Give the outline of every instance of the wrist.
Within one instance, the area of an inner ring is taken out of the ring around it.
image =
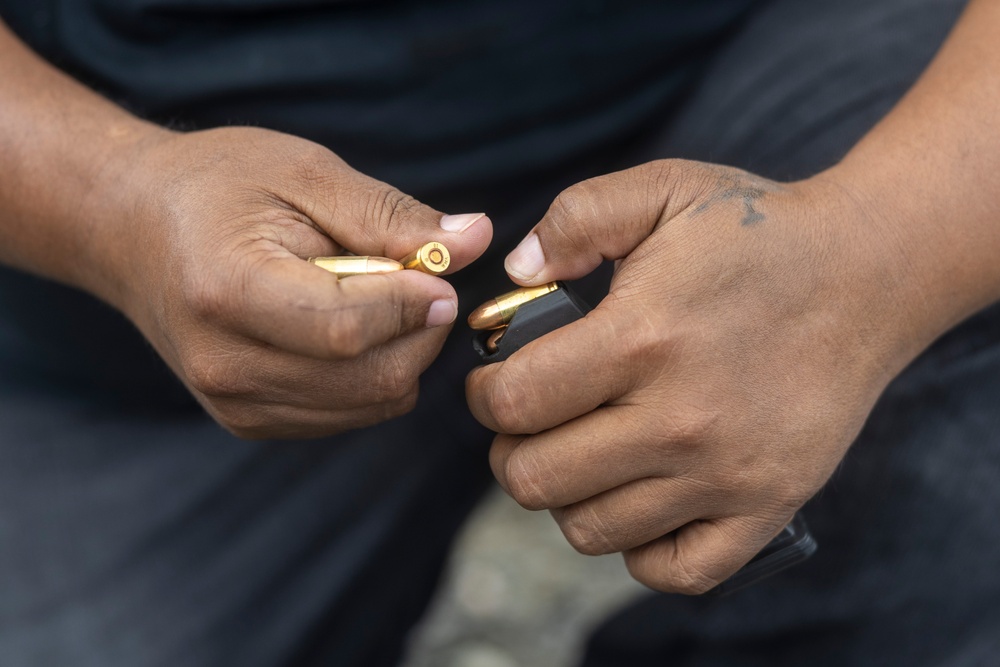
[[[997,299],[1000,280],[995,259],[998,241],[983,232],[985,226],[974,204],[963,210],[953,202],[964,200],[939,173],[926,173],[923,165],[894,163],[875,152],[851,155],[843,163],[809,180],[810,185],[819,185],[840,201],[835,205],[848,210],[848,243],[860,289],[869,296],[873,330],[892,348],[886,364],[898,372],[943,333]]]
[[[793,186],[806,195],[806,214],[817,220],[819,251],[828,276],[823,280],[831,306],[826,314],[841,323],[840,332],[849,342],[848,348],[881,389],[940,335],[957,322],[955,304],[948,301],[940,290],[939,268],[926,250],[915,243],[912,224],[903,207],[896,204],[898,193],[882,190],[876,180],[838,166]]]
[[[159,188],[152,157],[157,147],[169,140],[175,133],[155,125],[131,118],[126,122],[108,128],[104,143],[106,147],[94,172],[92,184],[81,205],[82,237],[79,243],[81,261],[75,264],[76,272],[71,282],[130,315],[130,304],[143,297],[135,294],[137,283],[132,260],[139,254],[148,254],[156,250],[149,245],[151,240],[148,228]]]

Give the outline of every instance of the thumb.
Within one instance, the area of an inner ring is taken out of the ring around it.
[[[327,194],[323,205],[311,207],[316,216],[315,222],[340,245],[357,254],[384,256],[399,260],[430,241],[440,242],[450,251],[451,261],[446,274],[461,269],[479,257],[486,249],[492,237],[492,223],[484,213],[446,215],[387,184],[352,170],[345,179],[337,181],[335,191]]]
[[[605,260],[616,260],[627,256],[664,220],[669,219],[690,202],[690,197],[682,198],[680,184],[684,182],[684,162],[676,160],[662,160],[580,182],[568,188],[558,195],[543,218],[506,259],[505,268],[512,279],[522,285],[537,285],[555,280],[579,278],[591,272]]]

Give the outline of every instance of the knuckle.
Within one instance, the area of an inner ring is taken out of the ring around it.
[[[395,402],[404,400],[417,391],[418,383],[418,376],[414,371],[412,364],[399,353],[392,353],[380,366],[372,386],[373,394],[377,402]]]
[[[327,185],[338,178],[343,165],[341,160],[331,151],[321,145],[311,142],[303,142],[286,156],[293,175],[302,182],[320,185]]]
[[[720,418],[719,414],[712,410],[689,405],[665,417],[665,428],[671,432],[675,441],[689,445],[700,445],[711,442],[715,437]]]
[[[547,217],[550,226],[554,232],[560,236],[573,247],[582,245],[580,230],[586,231],[581,222],[594,218],[596,213],[595,201],[591,191],[591,187],[586,181],[575,185],[561,192],[554,200]],[[582,237],[586,239],[586,233]]]
[[[392,402],[402,401],[412,395],[416,390],[417,381],[408,373],[403,369],[396,367],[387,377],[383,378],[383,383],[375,389],[378,393],[378,400]]]
[[[621,385],[615,389],[620,395],[652,383],[656,380],[656,376],[661,372],[660,351],[649,338],[639,331],[633,331],[625,335],[617,337],[619,344],[618,349],[612,352],[612,359],[620,365],[621,371],[618,375],[621,379]]]
[[[675,323],[666,322],[656,317],[650,317],[648,313],[634,313],[618,321],[612,320],[606,326],[618,342],[615,352],[617,358],[624,368],[623,374],[633,378],[632,382],[633,386],[646,385],[658,380],[662,376],[675,370],[680,361],[689,336]]]
[[[506,460],[504,475],[509,493],[518,504],[529,510],[540,510],[552,507],[551,498],[537,470],[526,461],[524,456],[520,454],[515,450]]]
[[[489,412],[493,419],[497,432],[515,434],[523,431],[526,402],[524,392],[518,383],[505,374],[499,374],[487,391],[486,400]]]
[[[416,199],[398,190],[388,187],[383,187],[374,191],[369,201],[368,219],[378,226],[383,231],[390,231],[409,214],[418,209],[421,205]]]
[[[197,319],[212,321],[217,319],[227,311],[230,304],[230,297],[225,286],[225,281],[216,280],[212,276],[200,273],[187,276],[183,281],[181,287],[182,298],[187,308]]]
[[[668,589],[664,586],[659,577],[650,577],[651,571],[648,565],[648,557],[646,554],[646,549],[641,548],[629,551],[623,554],[624,563],[628,574],[635,580],[655,590],[666,593]]]
[[[683,168],[685,163],[680,160],[666,159],[649,162],[641,172],[645,178],[645,193],[647,206],[651,209],[662,209],[665,201],[673,199],[676,195],[676,189],[678,182],[683,182],[683,178],[678,178],[680,172]]]
[[[625,564],[630,575],[639,582],[661,592],[688,595],[701,595],[716,587],[726,577],[717,576],[703,559],[691,557],[673,550],[667,558],[653,545],[625,553]]]
[[[228,363],[211,354],[202,352],[188,357],[186,361],[182,362],[182,370],[187,381],[194,390],[208,397],[220,398],[241,396],[250,393],[252,387],[241,372],[234,372]]]
[[[404,415],[414,410],[417,404],[419,396],[419,390],[416,386],[412,386],[405,394],[389,403],[386,408],[385,419],[393,419]]]
[[[506,443],[507,441],[503,435],[495,437],[488,454],[488,460],[491,471],[502,487],[507,490],[508,486],[506,478],[507,472],[507,461],[513,450]]]
[[[728,167],[714,167],[706,169],[704,164],[683,159],[662,159],[648,163],[650,168],[646,173],[646,195],[649,203],[663,208],[664,202],[669,203],[669,210],[663,212],[668,215],[690,206],[702,196],[712,191],[717,183],[720,170],[739,171]]]
[[[620,353],[625,361],[632,367],[648,366],[651,359],[659,359],[663,357],[665,346],[671,342],[669,331],[665,331],[658,322],[651,321],[647,318],[631,318],[620,338]]]
[[[407,401],[418,393],[418,379],[396,372],[390,373],[389,377],[383,377],[373,385],[373,400],[378,403],[395,403]]]
[[[584,555],[602,555],[618,551],[609,535],[606,524],[592,509],[585,507],[567,508],[560,522],[560,527],[566,539],[575,550]]]
[[[760,496],[762,487],[771,489],[765,495],[771,500],[770,505],[762,508],[767,514],[769,519],[786,520],[803,506],[812,496],[815,492],[815,488],[799,475],[789,474],[775,475],[771,474],[765,484],[757,484],[747,491]]]
[[[722,581],[721,577],[713,576],[706,565],[690,559],[680,558],[677,562],[672,578],[673,589],[678,593],[686,595],[701,595],[712,589]]]
[[[330,357],[337,359],[355,359],[365,352],[367,348],[365,337],[365,325],[363,320],[355,310],[346,313],[341,312],[331,321],[326,330],[326,344]]]
[[[593,215],[595,204],[590,182],[584,181],[568,188],[559,193],[553,202],[552,209],[555,219],[571,225],[573,221]]]

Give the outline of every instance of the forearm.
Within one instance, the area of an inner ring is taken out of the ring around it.
[[[0,22],[0,145],[0,263],[86,289],[109,301],[116,302],[117,280],[109,263],[102,258],[125,249],[115,247],[115,225],[127,223],[127,211],[134,207],[133,194],[123,183],[133,171],[137,148],[166,132],[140,120],[56,70],[24,46]]]
[[[898,257],[884,257],[886,264],[897,263],[903,277],[897,284],[898,296],[914,327],[911,344],[919,348],[964,318],[1000,299],[1000,48],[1000,4],[986,0],[974,0],[925,74],[893,111],[851,151],[842,164],[828,172],[858,195],[872,217],[871,221],[898,251]]]

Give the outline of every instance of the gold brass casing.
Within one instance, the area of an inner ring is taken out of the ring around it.
[[[539,286],[519,288],[488,301],[474,310],[468,317],[468,325],[475,330],[488,330],[501,328],[509,324],[518,308],[522,305],[558,289],[557,283],[554,282]]]
[[[444,245],[438,242],[428,242],[400,261],[405,268],[419,271],[433,275],[438,275],[447,270],[450,264],[450,253]]]
[[[306,260],[317,266],[337,275],[338,279],[358,275],[378,274],[387,273],[403,270],[403,264],[389,258],[373,256],[335,256],[331,257],[313,257]]]

